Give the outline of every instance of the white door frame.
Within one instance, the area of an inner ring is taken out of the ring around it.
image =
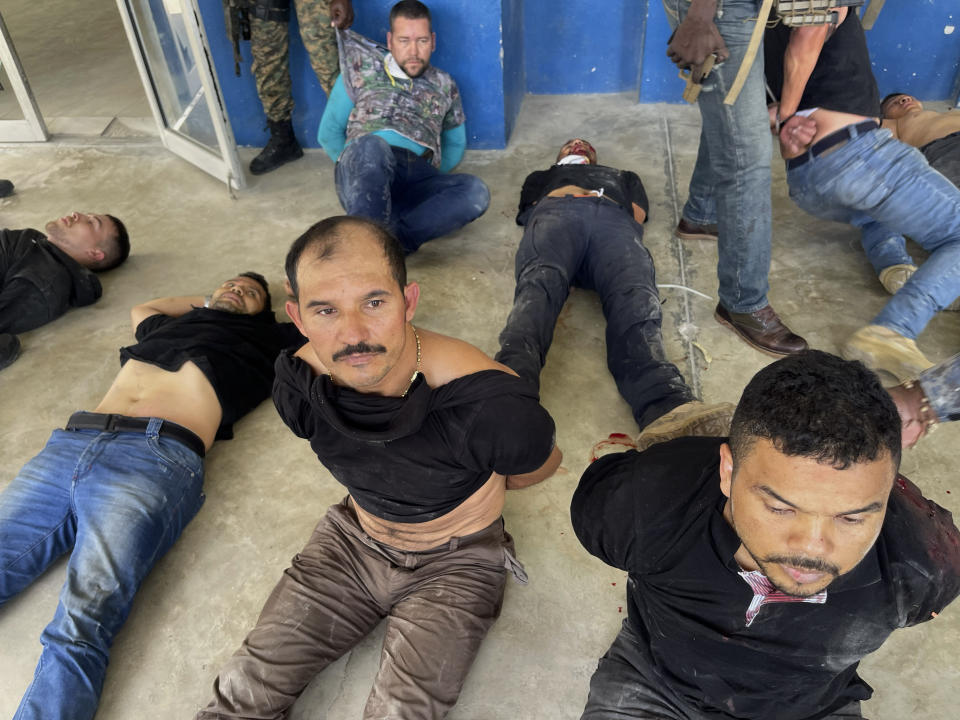
[[[0,13],[0,64],[6,69],[6,73],[24,117],[22,120],[0,120],[0,142],[43,142],[49,140],[49,135],[24,72],[11,37]]]

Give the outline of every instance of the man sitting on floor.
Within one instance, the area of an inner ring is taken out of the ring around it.
[[[571,504],[573,527],[586,549],[607,563],[628,572],[628,618],[592,678],[583,720],[650,718],[661,720],[832,720],[862,718],[860,705],[873,691],[856,673],[860,659],[881,647],[893,630],[934,619],[960,592],[960,535],[949,514],[898,473],[901,450],[901,426],[896,407],[875,376],[861,365],[816,350],[774,362],[756,374],[744,391],[733,418],[729,438],[680,438],[643,451],[604,456],[585,471]]]
[[[765,41],[765,66],[770,87],[779,100],[781,118],[807,114],[816,129],[809,148],[796,140],[793,123],[785,123],[780,132],[781,151],[787,162],[787,179],[791,198],[804,210],[823,219],[851,223],[868,234],[889,229],[908,235],[932,254],[924,264],[894,295],[879,314],[847,340],[842,347],[843,355],[904,380],[914,377],[932,364],[917,347],[916,339],[934,315],[951,304],[960,293],[960,190],[931,167],[919,151],[893,138],[889,131],[878,128],[879,98],[863,31],[857,14],[845,7],[837,9],[838,24],[791,28],[781,24],[767,31]]]
[[[417,0],[402,0],[392,7],[386,48],[350,31],[340,31],[341,73],[333,87],[320,124],[318,141],[335,163],[335,185],[340,202],[347,214],[370,218],[387,226],[400,242],[405,253],[413,253],[423,242],[455,231],[485,213],[491,196],[484,182],[471,174],[448,174],[460,162],[466,147],[465,117],[457,85],[448,74],[428,64],[436,43],[428,8]]]
[[[15,334],[35,329],[59,317],[70,307],[79,307],[95,303],[102,294],[101,283],[94,273],[114,268],[126,260],[130,247],[127,230],[120,220],[110,215],[74,212],[66,216],[46,223],[46,234],[33,229],[13,230],[0,230],[0,370],[12,363],[19,354],[20,343]]]
[[[606,336],[608,367],[642,431],[638,441],[640,449],[669,430],[677,434],[726,435],[733,407],[727,403],[713,406],[697,402],[675,365],[666,360],[661,337],[661,309],[652,257],[641,241],[649,204],[641,180],[635,173],[598,165],[595,148],[579,137],[564,143],[552,168],[529,174],[522,187],[517,223],[526,227],[516,255],[516,288],[514,304],[500,337],[501,349],[495,358],[537,385],[552,340],[555,324],[573,283],[599,292],[607,322]]]
[[[138,343],[121,349],[121,370],[95,411],[73,413],[64,430],[55,430],[46,446],[0,494],[0,605],[7,602],[46,570],[61,555],[72,550],[56,615],[40,636],[43,648],[35,673],[16,714],[17,720],[52,718],[90,719],[96,712],[111,646],[130,611],[134,596],[144,578],[176,540],[203,503],[203,456],[216,439],[232,438],[232,424],[267,397],[273,380],[273,363],[280,350],[300,340],[294,325],[275,322],[266,281],[257,273],[245,273],[224,283],[206,300],[201,296],[160,298],[135,307],[130,312]]]
[[[552,475],[561,461],[551,418],[540,405],[534,388],[470,344],[411,325],[419,298],[419,285],[407,282],[403,254],[395,238],[366,218],[338,217],[318,222],[292,245],[285,264],[293,299],[286,310],[310,342],[294,353],[284,352],[278,360],[274,399],[281,416],[296,435],[308,440],[321,463],[349,490],[346,499],[330,508],[274,589],[253,630],[214,681],[214,699],[197,720],[282,717],[314,676],[349,650],[386,617],[381,663],[362,717],[419,720],[445,717],[457,700],[468,671],[486,633],[499,615],[508,573],[526,582],[501,516],[507,490],[528,487]]]

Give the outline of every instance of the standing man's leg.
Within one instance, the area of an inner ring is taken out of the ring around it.
[[[63,720],[90,720],[96,711],[113,639],[128,616],[136,592],[149,571],[174,542],[202,505],[203,460],[179,442],[157,436],[162,421],[153,418],[143,436],[133,433],[78,432],[88,443],[71,472],[73,503],[77,529],[74,549],[67,564],[67,575],[54,618],[41,634],[43,648],[35,675],[15,715],[15,720],[36,720],[53,717]]]
[[[539,386],[539,377],[549,349],[558,316],[568,296],[571,283],[585,257],[589,236],[579,211],[589,209],[584,198],[544,198],[530,215],[516,254],[516,286],[513,306],[499,338],[501,347],[495,358],[515,371],[523,378]]]
[[[767,296],[771,246],[770,162],[772,150],[768,115],[764,98],[763,53],[759,51],[737,101],[732,106],[723,103],[743,60],[760,6],[759,0],[724,0],[722,14],[714,20],[731,56],[704,80],[698,103],[702,119],[701,146],[691,186],[691,200],[684,212],[693,214],[695,205],[704,216],[710,211],[708,198],[711,194],[716,206],[718,230],[718,261],[719,299],[716,317],[754,347],[770,354],[783,355],[806,349],[806,342],[787,328],[770,306]],[[690,4],[679,0],[666,0],[669,13],[672,8],[682,23]],[[691,221],[710,219],[689,217]],[[711,182],[713,186],[712,194],[707,191]]]
[[[300,35],[309,57],[312,68],[322,88],[328,97],[339,73],[339,62],[336,32],[331,23],[330,0],[294,0],[296,9]]]
[[[263,150],[251,161],[250,172],[256,175],[267,173],[286,163],[301,157],[303,152],[294,135],[291,118],[293,109],[292,86],[289,70],[289,0],[259,0],[251,12],[251,50],[253,61],[251,66],[256,82],[258,95],[266,115],[271,137]]]
[[[478,177],[466,173],[450,174],[442,173],[426,160],[407,152],[408,156],[395,185],[393,218],[397,236],[407,253],[413,252],[427,241],[453,232],[478,218],[488,209],[491,194],[485,183]]]

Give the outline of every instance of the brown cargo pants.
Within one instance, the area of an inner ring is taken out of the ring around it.
[[[291,705],[317,673],[353,647],[385,617],[387,622],[379,669],[362,717],[367,720],[393,718],[443,718],[457,700],[465,678],[484,637],[500,612],[508,568],[523,583],[526,577],[513,555],[513,542],[500,519],[483,530],[426,552],[402,552],[374,540],[363,531],[348,500],[331,507],[269,597],[256,625],[214,681],[214,700],[196,716],[198,720],[229,718],[284,719]]]

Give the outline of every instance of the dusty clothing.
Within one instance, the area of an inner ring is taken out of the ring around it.
[[[880,100],[870,61],[865,35],[856,11],[852,10],[825,43],[815,67],[806,85],[798,107],[800,110],[816,108],[871,117],[880,117]],[[781,23],[766,31],[764,40],[765,72],[770,88],[776,98],[781,96],[784,78],[784,55],[793,29]]]
[[[430,388],[421,374],[403,398],[369,395],[333,384],[326,375],[316,376],[304,361],[285,351],[277,358],[274,400],[281,417],[296,435],[309,440],[320,461],[348,490],[360,507],[373,515],[393,522],[422,523],[452,511],[481,487],[495,471],[504,475],[529,473],[546,462],[554,443],[554,422],[539,404],[535,386],[497,369],[465,375],[437,388]]]
[[[384,62],[388,52],[386,48],[354,32],[348,30],[340,32],[340,65],[346,91],[354,106],[347,124],[347,143],[367,134],[381,130],[390,130],[432,151],[431,163],[438,168],[441,162],[441,133],[465,123],[465,117],[457,84],[449,74],[430,65],[418,78],[396,78],[388,72]]]
[[[501,348],[496,358],[536,386],[551,344],[555,325],[572,286],[596,290],[601,299],[606,325],[607,365],[623,398],[627,401],[640,428],[694,398],[676,366],[667,360],[661,336],[662,313],[653,260],[643,241],[643,226],[636,222],[630,205],[634,202],[646,209],[646,198],[638,176],[612,168],[571,165],[564,170],[584,170],[578,173],[542,171],[531,174],[524,183],[518,219],[526,225],[516,256],[516,287],[513,307],[499,338]],[[611,189],[604,197],[541,197],[550,189],[568,184]]]
[[[256,315],[236,314],[214,309],[196,308],[181,316],[174,317],[158,314],[146,318],[136,328],[137,344],[121,348],[121,365],[130,359],[149,363],[174,373],[187,361],[192,361],[203,373],[214,389],[222,409],[222,419],[216,435],[216,439],[230,439],[233,435],[232,424],[263,401],[273,381],[273,363],[282,349],[303,344],[303,337],[292,323],[277,323],[273,311],[264,311]]]
[[[59,317],[70,307],[78,307],[92,304],[102,296],[101,282],[94,273],[82,266],[50,242],[43,233],[33,229],[13,230],[0,230],[0,332],[19,333],[34,329]]]
[[[955,421],[960,420],[960,353],[921,373],[917,380],[940,422]]]
[[[275,122],[291,119],[294,104],[289,66],[289,23],[257,18],[253,9],[250,17],[252,63],[251,69],[255,77],[258,94],[268,119]],[[311,65],[324,92],[329,93],[339,72],[335,30],[331,26],[329,11],[329,0],[290,0],[296,10],[301,39],[308,53]]]
[[[505,565],[513,563],[513,540],[504,532],[502,518],[485,529],[427,552],[401,552],[374,540],[362,530],[347,500],[330,508],[301,552],[296,556],[267,601],[257,623],[240,648],[221,671],[215,686],[215,699],[196,719],[281,717],[315,675],[354,646],[386,617],[386,629],[380,666],[362,718],[420,720],[443,717],[455,703],[483,638],[500,613],[506,579]]]
[[[922,496],[918,488],[902,476],[895,481],[879,538],[858,565],[828,586],[825,602],[780,602],[763,604],[748,626],[747,612],[755,596],[734,558],[741,541],[722,513],[726,498],[720,489],[718,449],[724,438],[683,438],[653,446],[643,453],[629,452],[603,457],[585,471],[571,504],[572,525],[585,548],[608,564],[628,571],[629,621],[651,681],[668,687],[688,717],[722,720],[805,720],[824,717],[871,696],[872,690],[856,673],[859,660],[880,647],[893,630],[929,620],[960,594],[960,536],[949,512]]]

